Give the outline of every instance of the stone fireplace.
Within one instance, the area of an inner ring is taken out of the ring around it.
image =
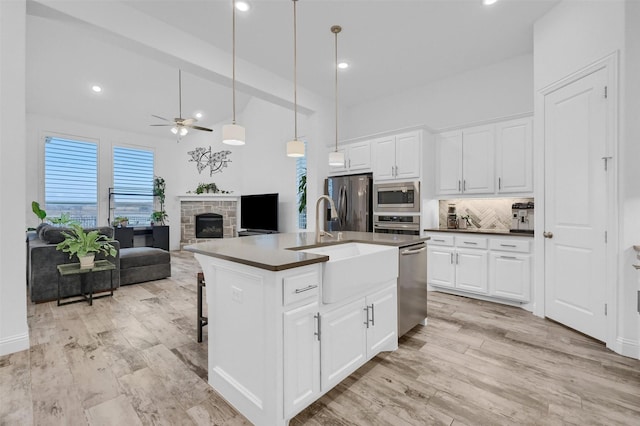
[[[212,238],[228,238],[237,236],[238,201],[239,197],[226,194],[194,194],[190,195],[179,196],[180,202],[181,226],[181,248],[186,245],[206,241]],[[205,234],[202,234],[203,229],[197,229],[197,218],[201,218],[200,225],[204,225]],[[213,228],[217,228],[214,232]]]

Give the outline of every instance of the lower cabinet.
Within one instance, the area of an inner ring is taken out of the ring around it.
[[[487,274],[488,260],[487,249],[474,249],[434,246],[428,247],[427,276],[428,283],[434,286],[452,288],[472,292],[484,294],[488,294]],[[477,241],[466,238],[465,242],[477,242]],[[453,238],[450,243],[453,244]]]
[[[285,417],[292,417],[324,393],[332,388],[381,351],[397,349],[397,287],[395,283],[391,286],[339,306],[323,305],[319,308],[317,301],[284,313],[284,403]]]
[[[528,302],[530,299],[531,277],[531,255],[492,252],[490,258],[490,272],[491,294],[495,296],[518,301]]]

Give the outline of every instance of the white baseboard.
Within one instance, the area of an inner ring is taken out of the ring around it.
[[[29,349],[29,336],[28,331],[24,333],[0,339],[0,356],[6,355],[24,350]]]
[[[640,342],[634,340],[618,337],[612,349],[615,352],[624,356],[640,360]]]

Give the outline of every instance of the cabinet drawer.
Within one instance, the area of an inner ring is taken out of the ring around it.
[[[454,244],[454,237],[451,235],[430,235],[430,240],[426,241],[430,245],[451,246],[455,245]]]
[[[530,253],[530,242],[528,241],[507,239],[492,239],[490,242],[490,250],[496,250],[513,252]]]
[[[455,243],[456,241],[456,247],[487,249],[487,239],[485,238],[474,237],[464,236],[456,236]]]
[[[318,296],[319,292],[320,279],[316,271],[289,277],[283,278],[283,305],[287,305]]]

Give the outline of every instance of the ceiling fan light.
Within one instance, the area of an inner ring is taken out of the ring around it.
[[[184,127],[181,127],[179,132],[180,136],[186,136],[188,133],[188,129]]]
[[[345,160],[344,153],[335,151],[329,153],[329,165],[332,166],[344,166]]]
[[[305,153],[305,147],[304,142],[295,139],[288,142],[286,146],[287,154],[288,157],[304,157]]]
[[[229,145],[236,145],[236,146],[245,144],[245,128],[239,125],[235,124],[228,124],[223,126],[222,133],[223,139],[223,143]]]
[[[175,126],[170,129],[173,134],[178,134],[178,128]]]

